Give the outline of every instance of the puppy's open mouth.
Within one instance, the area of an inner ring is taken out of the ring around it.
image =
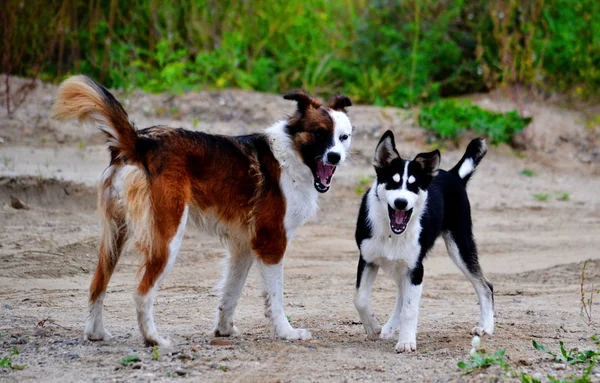
[[[336,170],[336,166],[328,165],[324,163],[321,159],[316,160],[316,165],[315,183],[314,185],[317,191],[321,193],[325,193],[329,190],[332,178]]]
[[[390,222],[390,227],[393,233],[397,234],[401,234],[405,231],[411,217],[413,209],[407,211],[401,210],[396,210],[392,208],[388,205],[388,211]]]

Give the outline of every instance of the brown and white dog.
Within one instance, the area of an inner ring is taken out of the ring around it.
[[[310,339],[308,330],[292,328],[284,313],[283,296],[283,259],[286,248],[296,229],[317,212],[318,194],[328,191],[335,168],[346,160],[351,140],[352,126],[345,112],[351,101],[347,96],[334,96],[325,106],[302,91],[287,92],[283,98],[297,102],[297,111],[289,118],[277,122],[262,133],[236,137],[210,134],[160,126],[137,130],[121,105],[108,90],[85,76],[74,76],[63,82],[59,88],[54,108],[55,117],[63,120],[73,118],[99,126],[106,135],[111,159],[99,186],[99,207],[103,223],[98,264],[90,288],[90,310],[85,327],[85,338],[92,340],[107,340],[110,336],[103,324],[103,303],[108,283],[126,243],[130,239],[144,256],[140,282],[134,297],[140,330],[147,344],[168,345],[168,340],[159,336],[153,317],[153,305],[158,287],[173,266],[180,247],[188,218],[221,238],[227,248],[229,256],[224,277],[221,283],[221,295],[214,332],[215,336],[229,336],[238,333],[232,318],[250,268],[256,258],[264,282],[265,296],[265,315],[270,319],[275,336],[286,339]]]

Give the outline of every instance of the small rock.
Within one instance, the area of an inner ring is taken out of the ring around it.
[[[13,306],[9,304],[4,304],[4,308],[10,310],[14,309],[13,308]]]
[[[70,359],[76,359],[80,358],[80,355],[76,353],[70,355]]]
[[[233,344],[232,341],[225,339],[212,339],[210,343],[211,345],[220,346],[229,346]]]
[[[13,207],[15,209],[20,210],[25,209],[23,210],[28,210],[29,208],[24,202],[17,198],[13,196],[11,196],[11,207]]]
[[[554,363],[552,366],[553,369],[558,370],[562,370],[566,369],[566,365],[563,363]]]
[[[179,369],[175,371],[176,374],[180,376],[184,376],[188,374],[188,371],[183,369]]]
[[[137,363],[132,365],[132,369],[140,369],[142,368],[142,364],[141,363]]]

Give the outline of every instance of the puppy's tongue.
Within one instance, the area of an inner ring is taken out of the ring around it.
[[[321,161],[317,161],[317,176],[322,185],[326,186],[330,186],[331,180],[337,166],[333,166],[325,164]]]
[[[393,210],[393,219],[392,223],[396,226],[401,226],[403,223],[406,213],[405,211],[401,210]]]

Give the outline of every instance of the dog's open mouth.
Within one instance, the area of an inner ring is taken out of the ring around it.
[[[317,191],[321,193],[324,193],[328,191],[330,187],[331,181],[336,169],[336,166],[328,165],[322,162],[319,158],[316,162],[317,167],[316,165],[315,183],[314,185]]]
[[[390,227],[393,233],[397,234],[401,234],[405,231],[411,217],[412,213],[412,209],[407,211],[401,210],[396,210],[392,208],[388,204],[388,211],[390,222]]]

